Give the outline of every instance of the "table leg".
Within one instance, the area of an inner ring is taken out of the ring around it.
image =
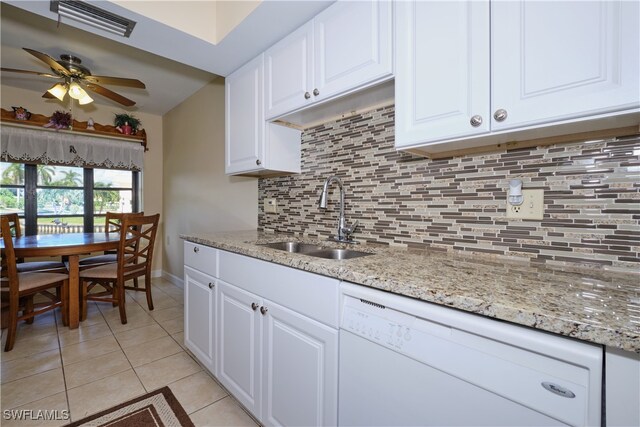
[[[69,315],[69,328],[72,329],[78,328],[79,324],[79,297],[80,293],[79,272],[79,255],[70,255],[68,260],[69,264],[69,294],[68,292],[69,299],[68,303]]]

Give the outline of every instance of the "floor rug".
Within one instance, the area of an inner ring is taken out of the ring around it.
[[[169,387],[164,387],[152,392],[72,423],[67,427],[87,427],[91,426],[120,427],[195,427],[189,417],[171,391]]]

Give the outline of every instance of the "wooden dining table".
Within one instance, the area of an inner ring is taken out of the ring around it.
[[[69,328],[74,329],[79,327],[80,310],[79,297],[80,293],[79,270],[79,255],[118,249],[120,233],[74,233],[52,234],[34,235],[17,237],[13,239],[16,258],[45,257],[68,257],[69,281]],[[4,243],[0,241],[0,248],[4,249]]]

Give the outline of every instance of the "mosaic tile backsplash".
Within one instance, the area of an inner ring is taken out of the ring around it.
[[[259,180],[259,230],[289,233],[317,238],[335,235],[339,206],[339,189],[334,183],[331,188],[328,209],[320,210],[317,203],[324,180],[332,174],[340,177],[346,189],[345,212],[348,224],[360,220],[355,239],[420,248],[424,247],[477,254],[525,258],[532,262],[555,264],[577,263],[597,267],[638,271],[640,267],[640,136],[508,150],[436,160],[431,160],[394,150],[394,107],[390,106],[308,129],[302,135],[302,174]],[[506,199],[509,179],[522,179],[524,189],[544,189],[544,220],[515,220],[506,218]],[[277,198],[278,214],[264,214],[263,203],[264,198]]]

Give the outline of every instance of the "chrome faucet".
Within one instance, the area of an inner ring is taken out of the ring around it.
[[[340,191],[340,210],[337,229],[337,234],[333,239],[339,242],[352,243],[359,243],[353,240],[352,235],[357,227],[358,221],[355,222],[351,227],[347,227],[344,213],[345,199],[344,187],[340,179],[336,176],[329,176],[324,183],[322,192],[321,193],[318,204],[321,209],[327,209],[327,193],[329,185],[334,181],[338,184]]]

